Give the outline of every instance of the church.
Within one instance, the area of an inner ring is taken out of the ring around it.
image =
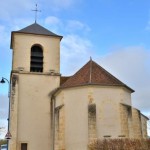
[[[143,138],[147,138],[147,122],[148,118],[141,113],[138,109],[132,107],[131,94],[135,91],[115,77],[91,59],[72,76],[63,76],[60,72],[60,43],[63,37],[48,30],[35,22],[32,24],[18,31],[12,31],[11,36],[12,61],[12,69],[10,79],[10,97],[9,130],[12,136],[11,140],[9,140],[9,150],[88,150],[88,146],[91,141],[96,139],[113,138],[135,138],[139,139]]]

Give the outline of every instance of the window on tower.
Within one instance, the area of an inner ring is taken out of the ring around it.
[[[32,46],[31,51],[31,55],[30,68],[30,72],[43,72],[43,51],[41,47],[42,46],[37,45],[33,45],[35,46]]]

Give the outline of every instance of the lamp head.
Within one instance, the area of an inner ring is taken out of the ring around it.
[[[10,134],[9,130],[5,136],[5,139],[10,140],[12,137],[11,132]]]
[[[1,83],[5,83],[5,80],[2,78],[0,82]]]

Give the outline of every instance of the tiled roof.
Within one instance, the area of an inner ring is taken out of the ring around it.
[[[111,86],[123,86],[130,90],[132,92],[134,92],[134,90],[133,90],[112,75],[99,65],[93,61],[91,60],[86,64],[77,72],[71,77],[63,84],[62,83],[61,88],[66,88],[79,86],[88,85],[94,85]]]
[[[60,85],[64,84],[70,77],[71,76],[61,76],[60,81]]]
[[[20,33],[25,33],[36,34],[45,35],[54,36],[62,38],[62,36],[56,34],[48,30],[40,25],[36,23],[34,23],[22,29],[17,31],[13,31],[13,32]]]

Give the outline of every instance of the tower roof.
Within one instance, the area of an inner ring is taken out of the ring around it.
[[[16,31],[13,32],[24,33],[28,33],[35,34],[46,35],[60,37],[63,37],[52,32],[47,29],[36,23],[34,23],[20,30]]]
[[[95,62],[91,60],[86,64],[78,71],[63,84],[62,83],[61,88],[66,88],[79,86],[88,85],[94,85],[111,86],[121,86],[125,87],[131,91],[132,92],[134,92],[134,90],[129,87],[125,84],[112,75],[99,65]]]
[[[11,35],[11,39],[12,39],[12,35],[15,33],[19,33],[32,34],[41,35],[52,36],[60,38],[60,40],[64,37],[59,35],[58,35],[52,32],[47,29],[36,23],[34,23],[20,30],[16,31],[12,31]],[[11,43],[11,49],[12,47],[12,41]]]

